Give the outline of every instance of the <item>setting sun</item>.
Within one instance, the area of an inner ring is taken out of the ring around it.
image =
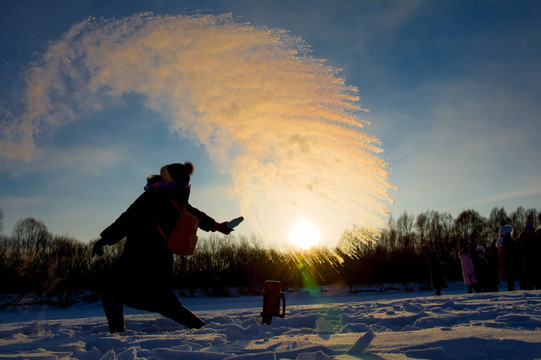
[[[312,223],[304,221],[296,224],[291,230],[289,234],[289,242],[298,248],[306,250],[319,243],[321,238],[321,234],[320,230],[317,226]]]

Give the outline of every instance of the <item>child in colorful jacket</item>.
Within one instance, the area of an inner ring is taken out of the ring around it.
[[[474,265],[471,255],[472,249],[473,251],[473,246],[468,246],[460,253],[460,257],[462,265],[463,276],[465,285],[468,287],[468,293],[472,293],[474,288],[477,293],[477,282]]]

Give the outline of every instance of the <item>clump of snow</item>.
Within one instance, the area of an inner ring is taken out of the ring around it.
[[[137,359],[230,360],[352,360],[361,358],[382,359],[541,359],[541,291],[523,291],[476,294],[464,294],[464,287],[457,287],[438,297],[433,296],[431,291],[367,293],[327,292],[309,296],[302,292],[285,294],[287,305],[285,318],[274,317],[271,325],[261,324],[262,297],[214,298],[182,298],[183,303],[206,321],[209,325],[197,330],[189,330],[158,314],[137,311],[126,308],[126,332],[122,334],[110,334],[99,302],[87,303],[81,302],[64,309],[57,306],[43,305],[8,307],[0,312],[0,358],[133,360]]]
[[[333,333],[334,331],[333,325],[327,320],[323,317],[321,317],[316,320],[316,328],[318,333],[323,334],[329,333]]]
[[[345,353],[350,354],[360,354],[364,352],[366,348],[370,345],[375,336],[372,330],[372,328],[369,328],[367,332],[356,341],[354,345]]]

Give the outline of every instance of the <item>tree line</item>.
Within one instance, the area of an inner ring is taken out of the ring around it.
[[[352,291],[361,286],[391,283],[412,283],[429,284],[428,256],[438,253],[447,264],[446,273],[449,281],[462,280],[459,252],[470,243],[488,248],[494,247],[501,225],[512,224],[515,238],[528,222],[536,227],[541,224],[541,214],[537,210],[520,208],[509,214],[502,208],[494,208],[487,219],[474,210],[465,210],[455,218],[446,212],[428,211],[414,216],[405,212],[396,219],[390,217],[387,227],[375,230],[355,228],[345,232],[335,248],[315,248],[308,251],[294,250],[281,250],[267,247],[261,238],[254,236],[227,236],[212,234],[199,240],[194,255],[183,257],[176,255],[171,285],[187,297],[200,290],[215,296],[228,296],[232,287],[249,294],[260,293],[266,279],[280,280],[285,289],[315,289],[318,285],[348,285]],[[31,217],[17,222],[11,235],[0,235],[0,293],[33,293],[62,294],[85,290],[93,290],[100,286],[100,277],[110,269],[122,252],[123,243],[106,247],[104,257],[91,257],[92,243],[84,243],[70,237],[51,234],[43,222]]]

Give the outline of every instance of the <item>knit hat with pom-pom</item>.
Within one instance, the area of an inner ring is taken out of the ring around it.
[[[173,182],[183,184],[188,184],[190,181],[190,177],[193,172],[194,168],[193,164],[190,162],[185,162],[184,164],[176,163],[168,165],[162,167],[160,171],[160,175],[164,181]]]

